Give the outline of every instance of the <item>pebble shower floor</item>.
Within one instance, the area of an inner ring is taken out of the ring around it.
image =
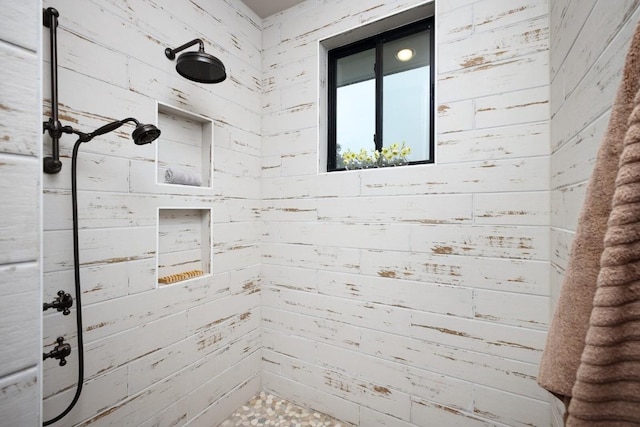
[[[303,408],[288,401],[267,393],[261,392],[244,405],[234,412],[231,416],[221,423],[218,427],[230,427],[247,426],[251,427],[255,426],[259,427],[266,426],[289,427],[346,427],[345,424],[324,414]]]

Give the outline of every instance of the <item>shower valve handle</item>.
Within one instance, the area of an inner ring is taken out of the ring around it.
[[[64,342],[64,337],[58,337],[56,341],[57,341],[58,345],[52,350],[48,353],[43,353],[43,360],[50,358],[54,358],[59,360],[59,365],[62,366],[66,365],[66,361],[65,358],[69,356],[71,352],[71,348],[70,344]]]
[[[73,299],[70,294],[60,290],[57,294],[58,296],[53,302],[49,303],[43,303],[43,312],[51,308],[55,308],[64,315],[71,314],[69,309],[73,304]]]

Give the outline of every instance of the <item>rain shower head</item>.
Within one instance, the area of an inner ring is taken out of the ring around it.
[[[204,51],[204,43],[199,39],[195,39],[175,49],[166,48],[165,53],[166,57],[171,60],[175,59],[175,54],[195,44],[199,44],[199,50],[196,52],[185,52],[178,57],[176,64],[176,70],[182,76],[190,80],[200,83],[220,83],[226,79],[226,71],[223,63],[216,57]]]

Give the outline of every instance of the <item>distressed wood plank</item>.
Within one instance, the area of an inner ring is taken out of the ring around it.
[[[574,59],[567,59],[574,69],[564,71],[564,79],[567,95],[566,101],[558,108],[553,120],[556,126],[552,127],[552,149],[555,149],[573,138],[577,134],[610,109],[620,82],[622,69],[629,42],[634,29],[632,25],[625,25],[620,31],[607,45],[602,46],[602,42],[607,39],[601,35],[608,33],[607,29],[600,31],[592,24],[586,23],[587,27],[592,34],[598,34],[599,41],[594,40],[590,37],[579,37],[581,48],[575,47]],[[619,9],[610,8],[603,2],[599,2],[602,4],[595,19],[599,20],[604,16],[619,12]],[[578,60],[575,56],[587,57],[594,56],[595,62],[592,66],[586,68],[582,60]],[[593,55],[585,55],[591,48],[595,48],[594,43],[598,43],[603,49]],[[637,8],[631,18],[631,22],[637,22],[640,12]]]
[[[38,188],[39,162],[34,158],[23,156],[0,154],[0,176],[2,176],[2,196],[5,201],[0,208],[0,265],[12,263],[33,261],[39,258],[39,249],[38,210],[34,208],[39,206]]]
[[[419,425],[429,425],[433,423],[437,425],[461,427],[506,427],[506,424],[497,423],[483,419],[470,413],[458,410],[421,399],[416,398],[412,398],[411,415],[413,421]]]
[[[318,269],[345,272],[358,272],[360,269],[360,250],[356,249],[332,247],[315,247],[308,245],[296,245],[264,243],[262,246],[262,262],[266,264]]]
[[[516,57],[539,52],[544,52],[548,51],[549,25],[548,19],[542,12],[539,19],[530,18],[492,29],[490,33],[484,33],[482,37],[491,38],[491,43],[479,44],[476,37],[469,37],[446,43],[446,49],[439,50],[438,63],[438,70],[441,74],[474,66],[488,64]],[[486,2],[474,5],[475,12],[485,13],[485,8],[490,2]],[[521,7],[533,6],[537,7],[540,2],[534,0]],[[482,31],[484,25],[476,23],[475,31]],[[464,14],[467,8],[455,12]]]
[[[585,197],[587,189],[587,183],[585,182],[580,184],[552,191],[551,196],[551,204],[552,208],[551,215],[551,224],[555,227],[561,228],[572,231],[575,231],[580,213],[583,207]]]
[[[551,180],[551,188],[558,188],[576,184],[589,180],[594,167],[597,153],[605,134],[609,119],[608,113],[599,117],[585,129],[581,131],[569,141],[560,147],[553,154],[551,158],[551,167],[552,171]]]
[[[474,290],[474,304],[475,318],[498,323],[547,331],[550,316],[549,307],[549,297],[545,296],[540,296],[479,290]]]
[[[0,351],[0,378],[38,365],[40,361],[40,344],[39,339],[41,327],[40,317],[41,307],[33,302],[41,300],[39,265],[34,262],[15,265],[6,265],[0,266],[0,273],[3,279],[0,288],[0,311],[2,315],[0,322],[0,334],[3,338],[4,345]],[[14,385],[20,389],[27,384],[19,385]],[[25,393],[29,389],[25,386]],[[40,380],[32,385],[39,384]]]
[[[544,261],[535,261],[444,255],[413,252],[406,253],[383,251],[363,251],[361,258],[362,266],[361,270],[362,274],[374,276],[420,281],[439,284],[463,286],[481,289],[489,289],[540,295],[547,295],[548,263]]]
[[[371,224],[327,222],[299,223],[301,222],[291,223],[275,222],[265,227],[266,235],[264,241],[269,243],[276,242],[283,244],[310,245],[318,247],[331,247],[406,251],[410,250],[411,227],[407,224]]]
[[[195,427],[210,427],[212,422],[215,424],[223,421],[244,403],[245,403],[259,391],[261,387],[261,379],[257,374],[237,386],[228,393],[223,396],[199,414],[197,414],[191,419],[189,424]],[[148,427],[155,427],[155,423]]]
[[[306,362],[282,356],[288,362],[281,366],[283,375],[292,380],[356,403],[363,406],[374,407],[383,412],[401,419],[408,421],[410,417],[410,396],[397,390],[384,387],[376,380],[356,379],[350,374],[335,371],[325,368],[316,366]]]
[[[540,1],[534,0],[528,0],[518,3],[517,6],[513,5],[507,6],[499,0],[485,0],[474,4],[474,16],[475,20],[474,24],[477,31],[486,31],[519,22],[531,20],[548,14],[549,4],[547,0]]]
[[[526,122],[538,122],[547,123],[549,116],[549,87],[547,85],[536,88],[528,89],[517,92],[511,92],[507,94],[493,95],[481,98],[475,100],[475,125],[476,129],[497,127],[509,125],[515,125]],[[543,151],[542,154],[549,155],[549,150],[548,139],[542,147]]]
[[[510,426],[515,426],[548,425],[550,418],[550,407],[548,401],[542,401],[536,400],[510,393],[506,393],[493,389],[476,385],[474,388],[474,398],[473,413],[485,418],[503,423]]]
[[[518,259],[543,260],[549,259],[549,236],[547,227],[464,226],[455,226],[443,225],[431,226],[416,225],[411,227],[410,240],[411,252],[425,252],[433,254],[445,254],[471,256]]]
[[[0,401],[0,411],[3,415],[3,423],[14,426],[25,425],[37,425],[41,422],[39,406],[33,403],[40,401],[39,376],[38,370],[35,366],[31,368],[12,375],[4,376],[0,377],[0,388],[4,396]]]
[[[548,396],[547,392],[539,387],[536,381],[538,370],[538,363],[535,358],[530,358],[526,361],[517,361],[510,357],[481,353],[426,340],[391,334],[370,330],[362,330],[362,343],[359,349],[362,353],[451,377],[462,379],[471,383],[481,384],[494,388],[530,396],[542,400]],[[525,352],[519,354],[528,357]]]
[[[549,168],[547,156],[512,160],[500,160],[481,162],[432,165],[399,168],[395,171],[391,168],[384,168],[377,170],[369,170],[361,173],[361,195],[369,196],[424,194],[503,192],[517,192],[547,190],[549,178]]]
[[[439,104],[437,109],[438,131],[439,134],[446,134],[456,132],[467,131],[473,129],[475,116],[473,100],[463,100],[465,101],[452,102],[444,104],[443,103]]]
[[[3,119],[0,123],[0,139],[2,146],[0,152],[31,156],[37,156],[42,152],[41,143],[42,138],[39,131],[42,125],[37,114],[33,109],[33,100],[38,98],[38,69],[38,59],[35,53],[22,50],[8,44],[3,44],[0,48],[0,60],[3,64],[4,76],[0,84],[0,107]],[[0,31],[0,40],[5,40],[34,49],[39,45],[36,43],[37,33],[29,33],[38,27],[37,22],[27,26],[26,20],[34,20],[33,13],[27,14],[17,21],[11,19],[14,14],[21,14],[29,10],[35,10],[36,6],[34,1],[8,5],[6,18],[7,22]],[[15,33],[11,31],[15,25],[20,25],[20,31]],[[20,34],[19,40],[14,39]]]
[[[507,197],[502,194],[474,194],[473,198],[474,206],[474,223],[482,224],[521,225],[544,226],[549,225],[550,221],[550,214],[549,216],[550,205],[549,194],[545,191],[538,192],[512,193]]]
[[[456,195],[445,194],[441,195],[409,195],[388,197],[358,197],[324,198],[317,201],[318,220],[329,221],[379,223],[377,222],[438,224],[451,223],[462,224],[471,222],[472,216],[472,196],[466,194]]]
[[[280,293],[280,308],[297,314],[349,324],[358,327],[373,329],[399,334],[404,333],[409,327],[411,323],[411,311],[402,308],[372,303],[363,303],[355,300],[343,299],[312,293],[283,289]]]
[[[380,304],[443,314],[450,314],[462,317],[472,317],[472,289],[455,286],[450,286],[392,278],[363,276],[363,275],[322,271],[318,273],[317,288],[319,293],[342,298],[349,298],[364,302]]]
[[[467,319],[420,312],[413,312],[412,317],[411,337],[483,353],[512,358],[516,360],[538,362],[544,346],[545,332],[540,330],[533,330]]]
[[[439,135],[437,144],[438,164],[453,163],[464,161],[478,161],[535,156],[548,154],[549,148],[550,129],[548,122],[527,124],[449,133],[445,135]]]
[[[360,345],[360,329],[352,325],[335,322],[330,320],[314,318],[286,311],[263,307],[263,327],[271,328],[283,333],[293,333],[299,336],[320,341],[329,342],[333,345],[348,348],[358,348]]]
[[[441,102],[449,102],[491,95],[498,93],[513,91],[542,86],[548,84],[548,55],[546,51],[517,57],[503,61],[498,61],[483,65],[469,67],[459,71],[438,74],[438,91]],[[473,83],[483,81],[481,85]]]
[[[117,408],[127,396],[127,368],[121,368],[107,374],[100,376],[93,381],[86,383],[83,387],[82,394],[84,405],[77,405],[66,417],[65,421],[71,423],[79,425],[82,421],[94,416],[106,408],[115,407]],[[75,392],[75,388],[69,388],[43,400],[42,416],[43,420],[49,420],[61,413],[68,405],[73,398]],[[70,361],[67,367],[75,366],[75,362]],[[47,362],[55,363],[53,360]]]

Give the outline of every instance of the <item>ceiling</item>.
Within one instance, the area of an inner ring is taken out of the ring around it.
[[[295,5],[303,2],[305,0],[241,0],[261,18],[265,18],[269,16],[284,10],[291,7]]]

